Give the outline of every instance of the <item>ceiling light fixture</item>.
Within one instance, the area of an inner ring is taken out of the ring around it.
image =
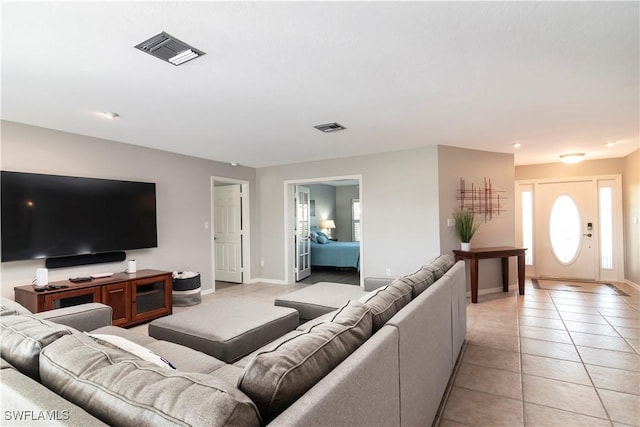
[[[313,127],[325,133],[327,133],[344,130],[347,128],[343,126],[336,122],[318,125],[317,125]]]
[[[611,141],[605,144],[606,146],[606,147],[610,148],[614,146],[615,144],[616,146],[616,141]]]
[[[521,143],[517,143],[517,142],[511,145],[515,148],[520,148],[522,146]]]
[[[106,117],[110,119],[115,119],[119,117],[119,114],[114,112],[103,112],[102,114]]]
[[[236,162],[235,162],[228,163],[231,165],[229,166],[236,167],[240,165]]]
[[[559,156],[561,160],[565,163],[572,164],[578,163],[582,161],[585,155],[585,153],[570,153],[572,154],[567,154],[561,155]]]

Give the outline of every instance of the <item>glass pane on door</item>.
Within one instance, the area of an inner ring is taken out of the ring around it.
[[[553,252],[560,263],[567,264],[571,263],[575,258],[578,253],[581,240],[581,222],[579,213],[576,204],[572,198],[566,195],[561,195],[554,201],[551,211],[549,221],[549,236]]]

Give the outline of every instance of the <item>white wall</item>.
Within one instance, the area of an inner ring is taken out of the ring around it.
[[[257,169],[257,201],[259,216],[256,228],[260,234],[260,257],[256,262],[264,261],[264,266],[256,266],[254,276],[275,280],[284,280],[284,216],[284,181],[356,175],[361,175],[363,244],[362,274],[366,276],[384,276],[386,268],[391,269],[391,277],[414,272],[427,260],[440,252],[438,221],[438,173],[437,146],[420,149],[263,168]]]
[[[211,221],[210,204],[210,194],[211,176],[229,177],[249,181],[254,195],[255,179],[255,170],[250,168],[232,167],[227,164],[95,138],[10,122],[1,121],[1,165],[2,170],[156,182],[158,233],[158,248],[128,251],[126,256],[137,259],[138,269],[148,268],[171,271],[176,270],[193,270],[201,272],[203,290],[212,289],[212,274],[210,230],[204,229],[204,222]],[[37,268],[44,267],[44,260],[0,263],[0,280],[2,284],[2,296],[13,298],[13,286],[30,284]],[[125,270],[125,262],[121,262],[49,270],[49,280],[57,280],[99,272],[116,272]],[[254,222],[257,212],[252,212]],[[252,241],[252,248],[259,246]]]
[[[460,249],[460,242],[453,227],[447,227],[447,218],[452,218],[453,211],[459,205],[456,197],[460,179],[465,179],[467,188],[472,184],[483,186],[485,178],[490,179],[494,188],[503,191],[504,200],[501,204],[505,211],[496,216],[492,220],[482,224],[471,241],[472,247],[515,246],[514,161],[513,154],[498,153],[444,146],[438,146],[438,156],[440,215],[440,246],[442,253],[450,253],[454,249]],[[500,259],[488,259],[479,261],[479,290],[502,287],[501,264]],[[510,258],[510,284],[517,284],[517,263],[515,257]]]

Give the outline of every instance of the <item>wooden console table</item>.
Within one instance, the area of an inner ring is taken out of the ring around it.
[[[85,282],[73,283],[67,280],[57,281],[49,284],[62,286],[61,288],[42,291],[35,291],[32,285],[14,287],[15,301],[21,304],[34,313],[91,302],[99,302],[112,307],[112,325],[127,327],[167,315],[172,314],[172,273],[167,271],[149,270],[138,270],[135,274],[116,273],[109,277],[93,279]]]
[[[524,287],[525,265],[525,252],[528,248],[506,247],[488,247],[484,248],[476,248],[468,251],[454,250],[455,257],[456,261],[461,260],[470,260],[470,269],[471,289],[472,303],[477,303],[478,293],[478,259],[501,258],[503,291],[508,292],[509,264],[507,259],[511,256],[517,256],[519,294],[524,296],[525,292]]]

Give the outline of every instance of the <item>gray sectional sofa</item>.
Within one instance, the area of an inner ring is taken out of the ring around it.
[[[116,425],[359,426],[426,426],[433,422],[466,333],[466,291],[464,263],[454,263],[451,257],[441,257],[421,267],[415,274],[398,279],[359,298],[346,300],[337,308],[325,306],[323,315],[308,322],[232,364],[177,344],[156,339],[113,326],[103,316],[111,308],[97,304],[69,308],[61,317],[56,310],[47,313],[50,320],[26,313],[22,307],[4,307],[2,319],[2,411],[50,419],[25,422],[12,415],[2,421],[7,425]],[[125,350],[116,340],[104,341],[105,337],[125,337],[133,346]],[[139,352],[151,350],[149,357]],[[163,366],[168,360],[173,367]]]

